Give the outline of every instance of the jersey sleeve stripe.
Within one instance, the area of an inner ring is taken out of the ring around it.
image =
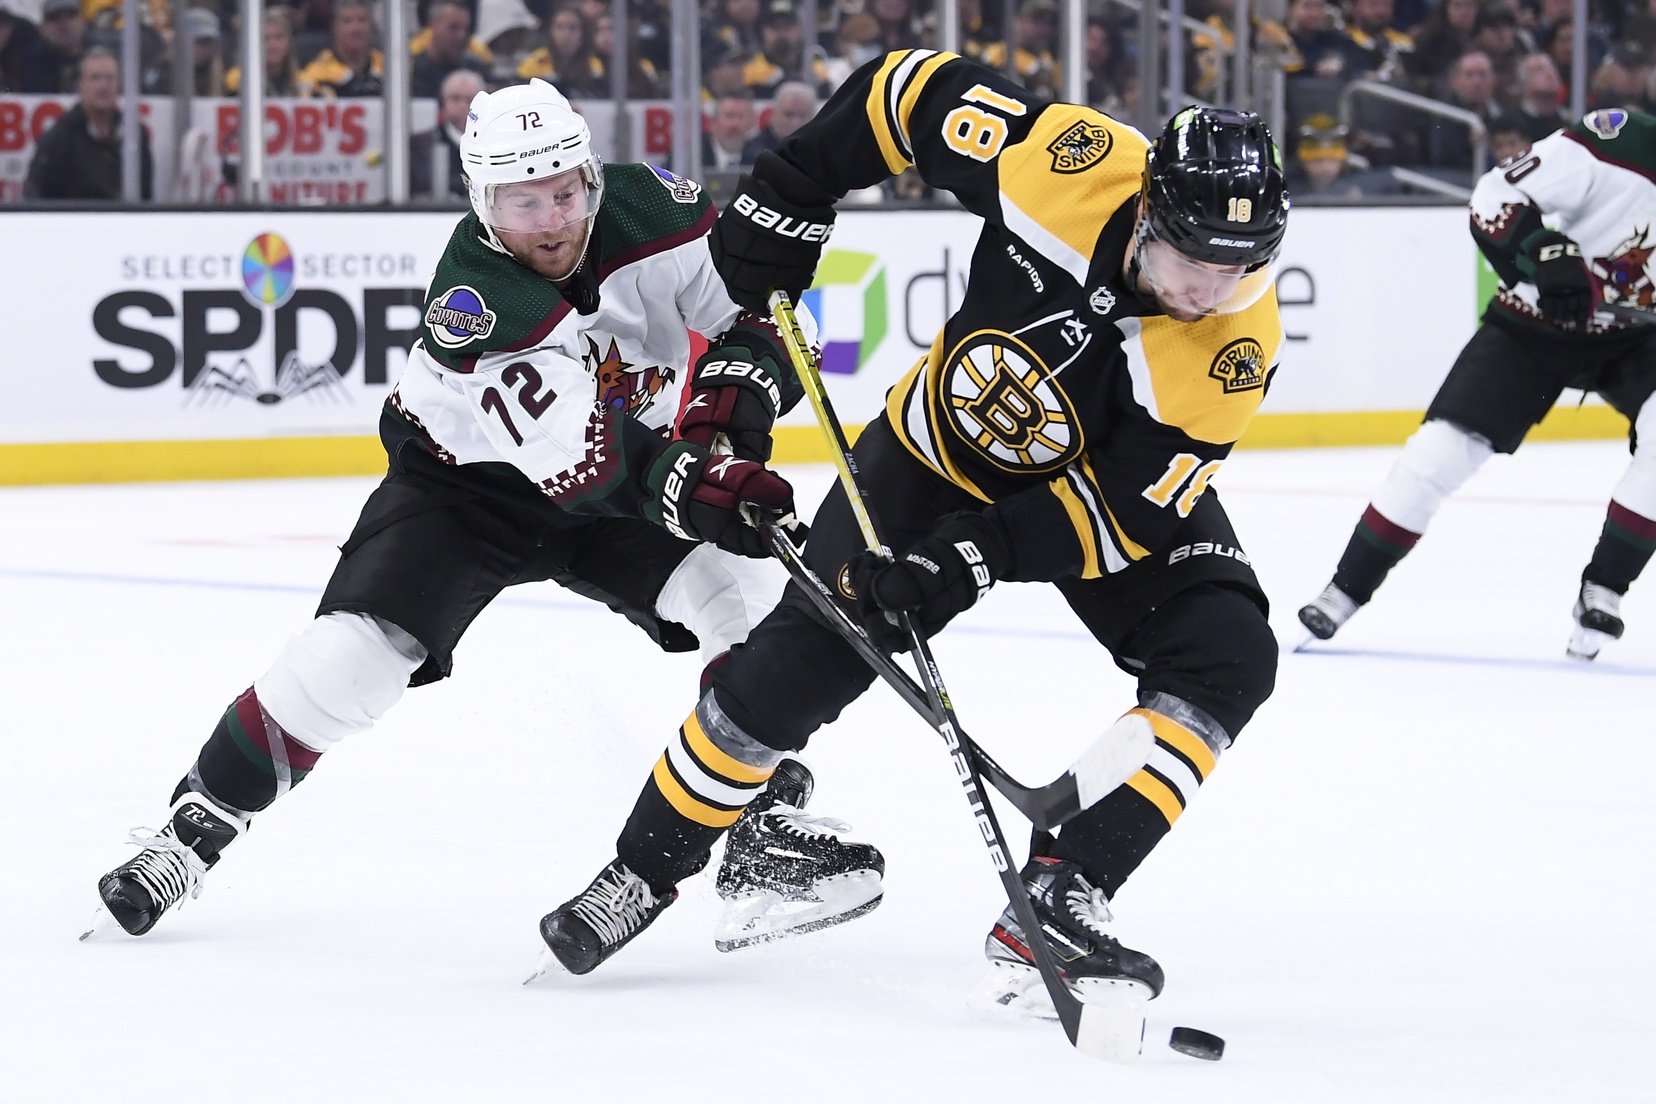
[[[911,163],[899,146],[896,136],[895,116],[887,93],[893,73],[905,55],[894,53],[889,55],[873,78],[865,105],[871,128],[888,170],[893,175],[899,174]]]
[[[1071,465],[1066,474],[1069,484],[1084,506],[1098,547],[1102,555],[1104,569],[1111,574],[1124,570],[1129,565],[1129,561],[1111,537],[1115,524],[1090,473],[1082,474],[1075,465]]]
[[[1082,578],[1098,578],[1102,574],[1099,563],[1101,542],[1094,519],[1078,494],[1070,485],[1071,474],[1067,472],[1064,477],[1053,481],[1050,485],[1052,492],[1063,506],[1079,538],[1083,556]]]
[[[949,61],[956,59],[959,55],[948,52],[933,53],[929,51],[914,51],[919,55],[929,55],[914,71],[913,75],[901,89],[897,101],[896,117],[900,139],[912,157],[914,143],[909,131],[910,118],[920,95],[937,69]],[[894,91],[898,91],[898,85],[894,83]]]
[[[999,195],[1002,219],[1006,228],[1019,236],[1033,249],[1071,275],[1077,284],[1085,284],[1090,266],[1090,260],[1017,206],[1010,196],[1003,191]]]

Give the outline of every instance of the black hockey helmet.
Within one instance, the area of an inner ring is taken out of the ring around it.
[[[1142,184],[1149,232],[1193,260],[1222,265],[1242,265],[1252,270],[1268,264],[1276,257],[1285,231],[1289,204],[1280,153],[1258,114],[1192,106],[1175,115],[1149,150]]]

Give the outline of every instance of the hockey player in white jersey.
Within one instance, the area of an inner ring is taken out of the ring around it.
[[[169,817],[158,832],[133,835],[140,852],[99,880],[102,906],[129,935],[146,934],[168,909],[199,893],[203,876],[252,819],[306,777],[330,748],[378,721],[405,689],[447,677],[456,643],[479,612],[508,585],[551,579],[624,615],[668,652],[697,649],[710,665],[747,636],[748,612],[731,556],[766,554],[744,508],[795,526],[790,486],[766,468],[773,420],[803,394],[771,321],[740,310],[713,267],[706,238],[716,215],[696,184],[642,164],[603,165],[591,149],[587,126],[552,85],[535,81],[474,99],[460,149],[473,210],[458,223],[433,277],[419,338],[380,419],[390,470],[366,503],[310,623],[229,707],[173,793]],[[731,748],[765,797],[755,815],[778,832],[797,819],[812,782],[802,763]],[[875,849],[819,831],[787,873],[801,895],[818,879],[865,871],[875,899],[883,863]],[[604,872],[614,907],[661,910],[677,896],[673,884],[647,884],[619,860]],[[721,885],[753,881],[764,856],[728,848]],[[691,330],[714,338],[708,354],[689,365]]]
[[[1501,279],[1501,287],[1390,473],[1359,521],[1331,581],[1298,615],[1311,636],[1327,640],[1370,598],[1393,566],[1412,549],[1443,502],[1494,453],[1513,453],[1567,387],[1595,392],[1630,420],[1631,461],[1612,492],[1601,534],[1581,577],[1566,654],[1587,661],[1624,632],[1619,603],[1656,548],[1656,344],[1656,120],[1651,114],[1604,108],[1536,143],[1528,153],[1489,172],[1477,184],[1471,203],[1471,233]]]

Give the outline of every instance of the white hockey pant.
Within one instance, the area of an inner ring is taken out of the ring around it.
[[[412,673],[426,659],[425,649],[407,633],[391,623],[365,614],[338,611],[317,618],[285,644],[271,668],[254,683],[255,694],[267,713],[291,738],[316,752],[325,752],[349,735],[368,730],[401,696]]]
[[[1488,441],[1447,421],[1433,420],[1424,423],[1409,439],[1385,480],[1372,498],[1371,505],[1380,515],[1401,528],[1417,534],[1423,533],[1442,503],[1489,459],[1494,452]]]

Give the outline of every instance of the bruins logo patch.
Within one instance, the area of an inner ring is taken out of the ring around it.
[[[1259,342],[1251,338],[1241,338],[1226,345],[1215,358],[1209,370],[1210,377],[1220,381],[1226,394],[1263,388],[1265,381],[1264,351]]]
[[[1074,409],[1045,364],[1025,343],[1003,331],[983,330],[970,335],[956,347],[943,373],[941,398],[957,433],[994,465],[1010,472],[1052,471],[1073,462],[1081,454],[1083,441]]]
[[[1064,174],[1080,173],[1103,160],[1113,147],[1113,137],[1107,128],[1100,124],[1083,120],[1073,124],[1045,148],[1053,156],[1052,171]]]
[[[841,567],[836,580],[837,588],[842,596],[853,601],[857,600],[857,595],[851,579],[849,562]]]

